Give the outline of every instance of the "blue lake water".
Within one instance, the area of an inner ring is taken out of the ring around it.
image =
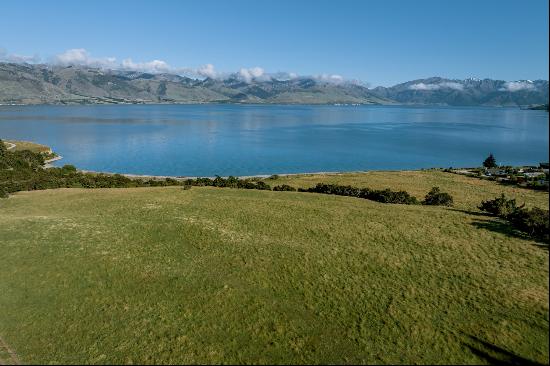
[[[478,166],[491,151],[500,163],[512,165],[533,164],[549,160],[548,112],[521,110],[517,108],[482,108],[371,106],[191,105],[126,105],[100,106],[0,106],[0,138],[34,141],[48,145],[64,157],[57,165],[70,164],[86,170],[140,174],[193,176],[234,175],[238,176],[264,174],[333,171],[382,170]]]

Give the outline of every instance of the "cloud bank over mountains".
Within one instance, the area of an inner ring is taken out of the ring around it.
[[[336,74],[301,75],[291,72],[267,72],[261,67],[244,67],[235,72],[218,71],[213,64],[207,64],[197,67],[176,67],[169,64],[165,61],[156,59],[151,61],[137,62],[130,58],[119,60],[114,57],[95,57],[84,48],[74,48],[45,59],[36,54],[32,56],[12,54],[0,47],[0,62],[38,64],[46,64],[52,66],[82,66],[107,70],[113,70],[130,71],[154,74],[174,74],[201,79],[209,78],[219,80],[237,80],[248,84],[254,81],[258,82],[281,81],[300,79],[309,79],[338,85],[343,84],[359,85],[365,87],[371,87],[368,83],[356,80],[350,80]],[[460,80],[446,81],[418,80],[418,82],[407,86],[407,90],[432,92],[439,91],[463,91],[469,86]],[[527,80],[505,82],[498,90],[505,92],[511,92],[528,91],[536,89],[532,81]],[[470,79],[478,81],[480,79]]]
[[[465,89],[465,85],[457,82],[450,82],[428,83],[424,83],[419,83],[413,84],[408,87],[411,90],[428,91],[432,91],[444,89],[451,89],[461,91]],[[499,91],[510,92],[516,92],[526,90],[532,90],[536,89],[534,83],[530,80],[520,81],[509,81],[505,82],[503,86],[497,90]]]
[[[472,106],[523,106],[548,103],[548,80],[533,80],[511,81],[469,78],[463,80],[442,78],[437,76],[409,81],[389,87],[370,88],[346,81],[336,75],[320,75],[315,79],[284,73],[270,74],[260,67],[243,68],[232,74],[220,72],[210,63],[196,69],[184,68],[175,68],[160,60],[140,63],[129,59],[119,61],[113,58],[94,58],[82,49],[75,49],[56,56],[47,63],[26,63],[0,62],[0,104],[94,104],[193,103],[312,104],[394,104]],[[7,55],[3,52],[3,57],[13,61],[30,60],[24,57]],[[203,77],[190,78],[175,75],[178,73],[192,73]],[[85,65],[72,67],[68,65]]]
[[[85,48],[79,48],[69,49],[46,60],[38,55],[30,56],[26,56],[14,54],[10,54],[4,49],[0,48],[0,61],[18,63],[26,63],[35,64],[44,63],[55,66],[84,66],[93,68],[129,71],[157,74],[164,73],[169,73],[193,77],[219,79],[223,80],[231,78],[235,78],[248,83],[252,81],[288,80],[305,77],[338,84],[346,81],[342,76],[333,74],[309,75],[300,76],[295,73],[289,72],[282,72],[268,73],[262,68],[258,66],[249,68],[242,68],[236,72],[223,72],[216,70],[213,64],[206,64],[196,68],[186,67],[175,67],[162,60],[154,60],[146,62],[134,62],[131,58],[127,58],[120,61],[113,57],[94,57]],[[360,83],[356,81],[349,81],[351,82]]]

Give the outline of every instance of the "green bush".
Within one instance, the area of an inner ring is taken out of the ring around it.
[[[481,203],[478,207],[481,211],[484,211],[499,217],[505,218],[521,207],[518,207],[515,199],[507,199],[503,193],[501,196],[491,200],[483,201]]]
[[[360,188],[349,186],[343,186],[332,184],[328,184],[318,183],[316,186],[308,189],[298,189],[299,192],[304,192],[328,194],[361,198],[367,199],[383,203],[406,204],[418,204],[418,200],[405,191],[391,191],[390,189],[380,190],[374,190],[367,188]]]
[[[481,210],[507,220],[512,227],[524,233],[531,238],[549,242],[549,211],[538,208],[525,209],[523,205],[518,207],[515,199],[507,199],[503,193],[501,196],[491,200],[482,201],[478,208]]]
[[[296,191],[296,188],[293,187],[286,184],[282,184],[284,185],[275,186],[273,189],[273,191]]]
[[[205,178],[188,179],[182,183],[183,185],[192,186],[210,186],[222,188],[226,187],[227,188],[252,189],[265,190],[271,190],[270,186],[258,178],[253,178],[241,179],[231,176],[230,175],[227,179],[216,175],[215,179]]]
[[[67,164],[61,168],[64,173],[72,173],[77,172],[77,168],[73,165]]]
[[[425,197],[424,201],[422,203],[425,205],[431,205],[452,206],[453,204],[453,199],[451,195],[447,193],[440,191],[439,187],[433,187],[430,191]]]
[[[4,159],[8,152],[7,148],[3,140],[1,138],[0,141],[0,159]]]
[[[527,234],[529,237],[547,242],[550,242],[549,231],[549,211],[534,207],[536,208],[528,209],[519,208],[507,216],[507,219],[514,228]]]
[[[262,190],[271,190],[271,187],[269,185],[262,181],[258,181],[257,183],[256,181],[256,185],[255,189]]]

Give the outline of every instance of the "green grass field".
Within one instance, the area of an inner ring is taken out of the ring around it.
[[[454,196],[455,207],[392,205],[354,198],[307,193],[205,188],[68,189],[22,192],[0,201],[0,336],[24,363],[477,363],[530,361],[547,364],[549,355],[548,247],[513,234],[503,221],[480,214],[475,205],[502,192],[530,206],[548,207],[548,194],[440,172],[425,171],[282,177],[267,183],[307,187],[320,182],[405,190],[421,198],[435,184]],[[7,350],[0,350],[0,358],[8,362]]]

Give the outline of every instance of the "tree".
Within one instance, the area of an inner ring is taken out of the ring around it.
[[[483,165],[486,168],[493,168],[497,167],[496,159],[494,157],[492,153],[484,160]]]

